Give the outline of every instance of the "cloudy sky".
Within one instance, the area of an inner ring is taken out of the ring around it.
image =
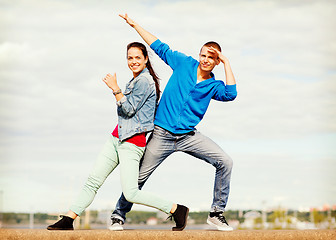
[[[175,49],[197,58],[199,49],[205,41],[214,40],[220,43],[224,53],[229,59],[237,81],[238,96],[235,101],[227,103],[212,102],[206,115],[197,128],[218,143],[234,160],[230,199],[226,209],[270,208],[279,206],[298,209],[336,204],[336,110],[336,33],[336,22],[334,16],[336,5],[335,1],[262,0],[210,1],[187,0],[177,1],[106,1],[81,0],[73,1],[30,0],[0,0],[0,197],[2,211],[22,211],[65,212],[82,187],[99,152],[117,122],[115,101],[111,92],[101,80],[106,73],[116,73],[122,88],[132,75],[126,64],[126,45],[131,41],[143,41],[117,14],[126,12],[145,28]],[[146,184],[145,189],[177,202],[188,206],[193,210],[209,210],[212,200],[214,167],[182,153],[174,153],[159,167]],[[106,181],[90,208],[95,209],[113,209],[121,190],[118,168]],[[170,69],[152,52],[153,65],[162,80],[161,84],[163,89],[171,73]],[[220,65],[214,72],[217,79],[224,79],[224,68]],[[151,210],[147,207],[137,206],[134,209]]]

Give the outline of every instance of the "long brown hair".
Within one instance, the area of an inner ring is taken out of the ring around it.
[[[137,48],[141,50],[145,58],[148,57],[148,62],[147,60],[146,66],[149,71],[149,72],[153,79],[155,84],[157,100],[158,101],[160,97],[161,92],[160,91],[160,86],[159,79],[154,70],[155,69],[153,69],[148,56],[148,52],[144,44],[143,44],[139,42],[133,42],[127,45],[127,52],[130,48],[134,47]]]

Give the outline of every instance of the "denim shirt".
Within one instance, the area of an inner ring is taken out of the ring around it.
[[[137,134],[154,130],[154,116],[156,105],[156,93],[155,84],[152,77],[149,73],[148,69],[146,67],[136,78],[132,78],[126,85],[124,95],[117,103],[118,124],[118,128],[119,140],[122,141],[131,137],[136,134]]]

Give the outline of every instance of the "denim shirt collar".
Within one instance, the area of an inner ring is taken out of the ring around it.
[[[146,72],[148,72],[150,71],[146,68],[144,68],[137,77],[134,78],[134,77],[130,80],[132,81],[139,78],[139,76],[142,76],[140,75]]]

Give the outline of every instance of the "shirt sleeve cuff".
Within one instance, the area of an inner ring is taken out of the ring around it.
[[[236,92],[236,84],[232,85],[226,85],[226,90],[229,92]]]
[[[161,43],[162,42],[158,39],[156,40],[150,45],[151,49],[153,49],[153,50],[158,47]]]
[[[117,106],[119,106],[120,107],[122,103],[123,103],[127,100],[126,96],[123,96],[120,100],[116,102]]]

